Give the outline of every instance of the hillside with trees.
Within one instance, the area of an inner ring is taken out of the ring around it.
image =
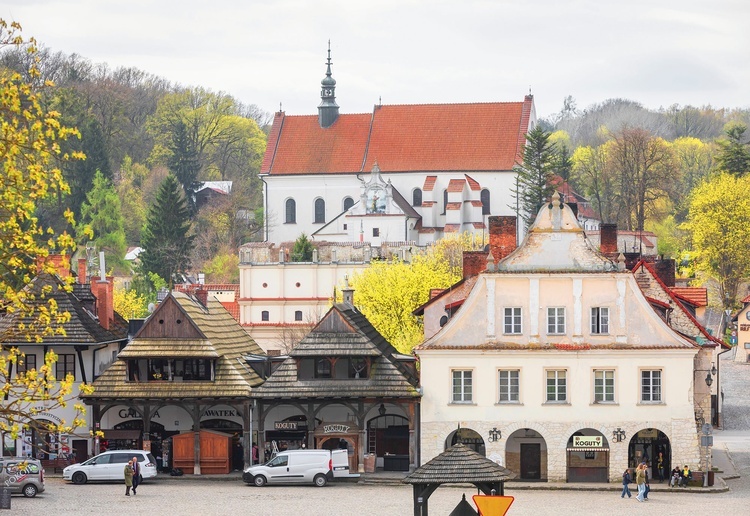
[[[68,55],[41,47],[34,56],[11,45],[0,51],[0,68],[19,74],[33,85],[52,85],[40,90],[39,102],[45,109],[59,113],[61,124],[79,129],[80,135],[60,142],[61,153],[69,156],[85,154],[86,159],[62,161],[58,164],[69,191],[60,189],[38,203],[35,213],[41,226],[76,237],[79,247],[92,243],[108,253],[107,262],[117,272],[128,272],[121,256],[125,247],[146,246],[145,262],[153,264],[135,271],[139,296],[152,292],[157,284],[168,284],[174,279],[160,277],[187,269],[205,271],[208,281],[237,281],[237,246],[257,237],[263,224],[261,182],[258,177],[272,115],[253,105],[245,105],[227,93],[210,91],[199,86],[184,86],[134,68],[110,68],[77,55]],[[722,216],[733,218],[737,200],[728,195],[726,176],[743,181],[750,166],[749,134],[750,110],[721,107],[672,105],[654,111],[632,100],[613,98],[579,110],[573,97],[566,98],[560,111],[541,120],[538,129],[530,134],[524,163],[518,163],[519,183],[511,198],[527,216],[549,193],[550,182],[566,181],[589,200],[601,220],[627,230],[651,230],[659,236],[659,254],[675,257],[685,273],[703,270],[727,287],[721,298],[732,306],[748,273],[733,264],[731,273],[717,266],[706,247],[714,244],[699,234],[699,207],[711,198],[711,206],[726,205]],[[166,202],[166,187],[185,201],[185,220],[178,225],[192,244],[171,266],[158,271],[151,258],[172,254],[175,243],[154,236],[160,222],[175,214],[163,212],[178,201],[173,198]],[[195,193],[205,181],[232,181],[232,190],[199,207]],[[750,245],[738,234],[738,245]]]

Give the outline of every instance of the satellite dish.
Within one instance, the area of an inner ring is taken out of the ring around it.
[[[153,303],[149,303],[147,309],[149,313],[153,313],[153,312],[155,308],[155,304]]]

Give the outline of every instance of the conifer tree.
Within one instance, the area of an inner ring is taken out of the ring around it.
[[[518,209],[518,216],[523,219],[527,228],[531,225],[541,205],[549,199],[556,189],[550,180],[555,171],[555,167],[558,162],[556,147],[553,143],[549,141],[550,133],[544,130],[541,126],[537,126],[525,136],[527,141],[524,151],[523,163],[516,166],[514,170],[517,174],[517,184],[512,193],[517,205],[510,207],[514,210]]]
[[[124,259],[127,248],[122,216],[120,199],[111,183],[101,172],[97,170],[93,180],[93,186],[86,196],[86,200],[81,208],[81,215],[84,225],[79,231],[79,239],[90,229],[93,233],[94,241],[98,249],[105,252],[107,257],[106,264],[111,265],[118,269],[124,269],[126,265]]]
[[[165,179],[160,186],[155,203],[151,206],[141,240],[143,250],[139,257],[141,261],[141,271],[145,277],[150,273],[154,273],[171,285],[175,274],[184,273],[190,266],[190,254],[194,236],[189,234],[190,230],[189,212],[185,198],[181,191],[180,185],[174,175],[170,174]]]

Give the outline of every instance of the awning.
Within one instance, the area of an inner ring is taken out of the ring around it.
[[[599,447],[581,447],[577,448],[567,448],[568,453],[569,452],[573,451],[574,452],[599,451],[599,452],[604,451],[609,452],[609,448]]]
[[[110,429],[108,430],[103,430],[104,436],[103,438],[109,440],[138,440],[141,435],[141,430],[115,429]]]

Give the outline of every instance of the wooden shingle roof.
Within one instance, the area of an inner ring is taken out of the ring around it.
[[[474,483],[505,482],[516,476],[509,470],[490,460],[460,442],[418,468],[402,480],[406,484]]]
[[[171,292],[147,320],[133,340],[123,349],[118,358],[94,383],[95,390],[92,395],[81,397],[85,400],[216,398],[248,398],[254,386],[262,384],[262,380],[241,357],[248,354],[265,354],[262,350],[239,325],[216,298],[208,299],[205,306],[196,299],[181,292]],[[211,381],[157,381],[143,382],[127,381],[127,359],[150,358],[216,358],[215,379]],[[182,332],[182,336],[169,335]]]
[[[64,282],[57,276],[42,272],[26,287],[37,297],[29,303],[38,306],[46,305],[50,297],[56,301],[59,312],[66,312],[70,314],[70,320],[61,325],[66,334],[41,335],[41,343],[54,346],[93,345],[121,341],[127,338],[128,324],[118,313],[114,312],[114,320],[109,329],[102,327],[93,312],[95,300],[89,285],[73,284],[71,292],[66,291]],[[20,323],[28,325],[34,322],[34,318],[17,313],[6,315],[0,322],[0,343],[12,345],[22,345],[30,343],[25,334],[16,331]],[[44,298],[40,295],[43,288],[50,288],[49,292]],[[35,342],[36,332],[31,332],[31,342]]]
[[[290,356],[270,375],[263,385],[253,390],[253,397],[268,399],[289,398],[345,398],[382,397],[399,398],[420,396],[417,388],[418,380],[408,367],[400,362],[398,353],[374,328],[364,316],[349,305],[337,304],[324,316],[315,328],[290,352]],[[372,360],[369,377],[360,379],[298,379],[298,364],[301,359],[311,357],[368,357]]]

